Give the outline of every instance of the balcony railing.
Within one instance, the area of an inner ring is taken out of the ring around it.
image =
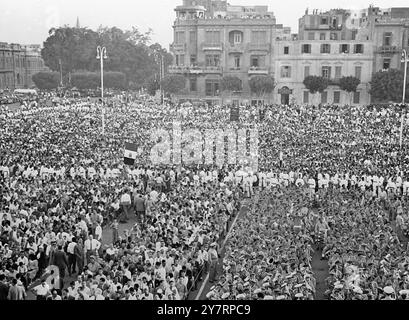
[[[396,53],[400,53],[401,51],[401,49],[396,46],[381,46],[377,48],[377,53],[387,53],[391,54]]]
[[[222,51],[223,49],[223,45],[220,41],[220,43],[202,43],[201,48],[204,51]]]
[[[250,67],[248,71],[248,74],[251,75],[268,75],[269,71],[267,67]]]
[[[211,74],[221,74],[223,71],[222,67],[218,66],[206,66],[208,67],[202,66],[169,66],[168,71],[169,73],[176,74],[204,74],[202,73]]]
[[[270,44],[266,43],[259,44],[249,43],[247,47],[249,51],[270,51]]]
[[[227,49],[229,53],[244,53],[245,49],[245,46],[242,44],[233,44],[229,43],[227,46]]]

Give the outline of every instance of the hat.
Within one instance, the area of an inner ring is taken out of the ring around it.
[[[294,296],[297,298],[299,298],[303,297],[303,294],[302,293],[298,293]]]
[[[223,294],[221,298],[223,299],[227,299],[230,295],[231,294],[227,292]]]
[[[270,295],[266,295],[264,298],[264,300],[274,300],[274,297]]]
[[[209,245],[212,247],[218,245],[215,243],[217,242],[214,242]]]
[[[157,291],[158,294],[162,294],[163,293],[162,289],[159,288]]]
[[[383,288],[383,290],[386,294],[390,294],[394,293],[394,291],[393,287],[389,286],[387,286]]]
[[[277,300],[285,300],[286,298],[286,296],[284,295],[279,295],[281,296],[277,296],[276,299]]]
[[[257,294],[262,292],[262,289],[260,288],[256,288],[258,289],[254,290],[254,293]]]
[[[210,299],[211,298],[214,296],[214,292],[212,291],[211,291],[206,294],[206,298]]]
[[[238,299],[245,299],[246,295],[245,297],[245,294],[240,294],[235,297]]]

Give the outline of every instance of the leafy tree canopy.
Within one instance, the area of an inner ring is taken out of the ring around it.
[[[380,71],[376,73],[372,76],[370,93],[374,102],[397,102],[397,103],[402,101],[403,86],[403,82],[404,76],[403,71],[395,69],[390,69],[387,71]],[[409,99],[409,86],[406,82],[406,99]]]
[[[60,76],[58,72],[39,72],[41,73],[37,73],[32,76],[32,79],[34,83],[38,89],[45,90],[54,89],[58,87],[60,82]]]
[[[276,84],[274,78],[269,76],[255,76],[249,79],[249,85],[252,92],[258,95],[270,94],[274,89]]]
[[[241,79],[236,76],[224,76],[221,81],[221,87],[222,91],[230,91],[228,92],[237,91],[241,91],[242,89],[242,83]]]
[[[361,81],[357,78],[353,76],[346,76],[348,77],[343,77],[341,78],[339,83],[341,90],[345,91],[349,93],[356,92],[357,88]]]
[[[49,35],[45,42],[42,51],[42,56],[46,64],[51,70],[59,72],[61,63],[61,68],[64,75],[80,70],[84,70],[94,72],[100,70],[100,62],[96,58],[96,50],[97,46],[106,46],[108,59],[104,60],[104,70],[109,71],[122,72],[126,77],[126,81],[134,87],[139,88],[145,85],[147,80],[155,74],[158,74],[160,66],[157,56],[163,54],[165,63],[165,71],[172,60],[171,55],[163,48],[158,44],[150,44],[151,30],[145,33],[141,33],[136,27],[124,31],[116,27],[109,28],[100,26],[96,31],[86,28],[72,28],[66,26],[59,28],[53,28],[49,31]]]
[[[329,84],[329,80],[326,78],[319,76],[309,76],[304,79],[303,83],[305,86],[312,94],[321,93],[327,88]]]

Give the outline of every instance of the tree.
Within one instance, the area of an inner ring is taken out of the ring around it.
[[[41,72],[34,74],[32,77],[32,79],[37,88],[41,90],[48,89],[54,89],[58,87],[60,82],[60,76],[58,72]]]
[[[311,94],[320,94],[327,88],[329,84],[329,80],[327,78],[319,76],[308,76],[304,79],[303,83],[305,87],[309,90]]]
[[[149,94],[149,95],[154,96],[156,93],[160,88],[160,83],[157,76],[154,76],[147,80],[146,84],[146,88]]]
[[[44,47],[42,51],[42,56],[46,64],[51,70],[59,72],[61,63],[62,71],[64,76],[68,74],[84,70],[90,72],[97,72],[101,69],[99,62],[96,58],[96,50],[97,46],[106,46],[108,59],[104,60],[104,69],[107,71],[113,71],[125,74],[127,84],[131,84],[133,89],[138,89],[146,85],[146,81],[156,74],[159,75],[159,71],[160,65],[157,60],[157,55],[162,55],[164,59],[166,71],[168,66],[172,61],[172,56],[163,48],[158,44],[149,45],[150,41],[151,30],[146,33],[139,32],[137,28],[133,27],[130,31],[120,29],[116,27],[109,28],[100,26],[96,32],[86,28],[72,28],[66,26],[59,28],[54,28],[49,31],[49,36],[44,43]]]
[[[395,69],[390,69],[387,71],[380,71],[372,75],[370,94],[374,102],[402,102],[403,84],[404,76],[403,71]],[[409,99],[409,86],[406,82],[406,99]]]
[[[242,83],[241,79],[236,76],[224,76],[221,81],[221,89],[223,92],[227,92],[231,94],[232,92],[237,91],[241,91],[242,89]],[[223,101],[222,104],[223,106]]]
[[[186,84],[186,80],[184,76],[178,75],[166,75],[161,82],[162,88],[165,92],[171,95],[177,94],[179,93],[185,88]]]
[[[353,76],[349,76],[347,77],[342,77],[340,80],[339,85],[341,89],[342,90],[350,94],[350,103],[352,103],[352,93],[355,92],[356,92],[357,88],[360,83],[360,79],[357,78]]]
[[[276,85],[274,78],[269,76],[255,76],[249,79],[249,85],[252,93],[258,94],[256,95],[263,98],[267,94],[271,94],[273,91]]]
[[[71,82],[73,86],[79,89],[95,89],[100,87],[100,73],[92,72],[80,72],[72,74],[71,78]],[[126,78],[124,74],[119,72],[104,72],[104,88],[119,89],[126,89]]]

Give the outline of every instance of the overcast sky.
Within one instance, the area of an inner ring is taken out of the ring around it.
[[[67,24],[74,26],[78,15],[81,25],[95,29],[101,24],[108,27],[116,26],[123,29],[130,29],[135,26],[142,31],[146,31],[150,28],[154,30],[153,40],[168,48],[172,40],[172,24],[175,18],[174,8],[178,5],[182,4],[183,0],[64,0],[0,0],[0,42],[31,44],[42,44],[47,37],[49,28]],[[293,34],[298,31],[298,20],[304,13],[307,7],[311,10],[315,8],[324,10],[334,8],[341,8],[360,9],[367,8],[372,0],[287,0],[283,1],[261,0],[229,0],[230,5],[268,5],[270,10],[274,12],[278,23],[291,27]],[[372,3],[381,8],[409,6],[409,0],[379,0]]]

